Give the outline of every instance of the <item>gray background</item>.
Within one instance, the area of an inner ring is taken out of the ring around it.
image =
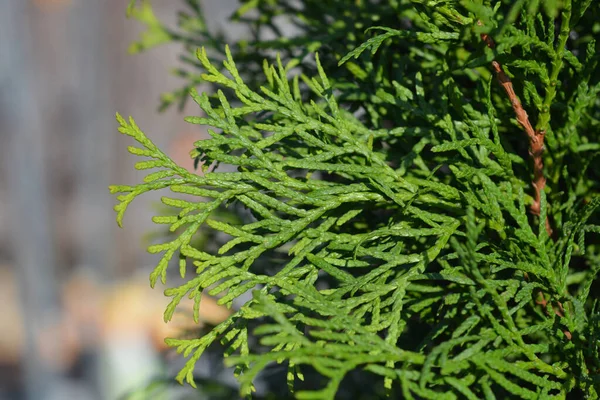
[[[129,184],[140,182],[143,176],[132,168],[136,158],[127,153],[126,146],[133,144],[130,139],[118,133],[114,114],[132,115],[147,134],[179,162],[190,165],[187,155],[194,141],[204,137],[201,128],[186,124],[182,117],[199,113],[191,101],[182,115],[174,108],[160,114],[156,112],[160,93],[177,88],[183,83],[167,73],[177,63],[178,45],[167,45],[139,55],[128,55],[127,48],[143,29],[142,24],[125,18],[126,0],[1,0],[0,8],[0,314],[0,398],[57,399],[69,398],[90,399],[113,398],[123,386],[111,372],[119,370],[114,354],[120,354],[128,368],[140,371],[139,383],[161,370],[143,329],[123,340],[103,336],[103,323],[62,323],[72,317],[69,309],[86,305],[94,289],[108,299],[115,284],[126,281],[135,282],[138,291],[149,291],[147,275],[157,258],[146,253],[144,235],[153,229],[150,218],[158,196],[146,196],[134,203],[125,218],[125,229],[118,229],[112,209],[115,200],[106,187],[110,184]],[[240,34],[237,28],[227,26],[226,19],[236,7],[236,0],[205,0],[205,7],[211,28],[226,30],[231,38]],[[152,0],[156,15],[174,25],[176,12],[184,3],[174,0]],[[79,338],[78,363],[89,354],[91,361],[75,365],[68,359],[70,331]],[[102,307],[98,307],[82,312],[85,318],[99,317]],[[82,282],[73,295],[65,286],[76,278]],[[65,296],[70,294],[70,305],[66,304]],[[132,344],[141,344],[138,352]]]

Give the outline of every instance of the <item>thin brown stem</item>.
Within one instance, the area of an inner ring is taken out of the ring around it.
[[[500,84],[504,89],[508,96],[517,119],[527,135],[529,142],[529,153],[533,160],[534,176],[532,183],[534,190],[534,201],[530,208],[533,215],[540,217],[541,211],[541,194],[545,187],[546,181],[543,170],[543,160],[542,156],[544,149],[545,130],[535,130],[530,122],[527,114],[514,90],[511,80],[504,71],[500,63],[494,60],[492,63],[492,67]],[[493,48],[495,44],[492,38],[486,34],[481,34],[481,38],[489,48]],[[562,303],[558,302],[558,310],[553,307],[554,313],[561,319],[564,315]],[[547,303],[543,291],[539,291],[542,300],[536,301],[548,312]],[[546,215],[545,225],[548,235],[552,236],[553,231],[550,224],[548,216]],[[572,334],[566,329],[563,332],[567,340],[572,340]],[[481,20],[476,23],[482,25]]]
[[[545,298],[544,292],[540,291],[539,290],[538,294],[540,298],[536,300],[536,304],[540,305],[545,310],[547,314],[549,314],[548,307],[548,302]],[[561,302],[557,301],[558,310],[551,305],[555,315],[561,318],[565,317],[564,316],[564,310],[563,306]],[[572,335],[569,330],[563,329],[563,333],[569,342],[572,338]]]
[[[496,61],[492,61],[492,66],[499,82],[506,92],[509,98],[517,120],[524,130],[529,140],[529,153],[533,160],[534,174],[534,178],[532,182],[534,189],[534,201],[531,207],[531,213],[539,217],[541,210],[541,194],[546,184],[546,181],[543,170],[543,160],[542,156],[544,149],[544,141],[546,130],[535,131],[527,114],[514,90],[511,80],[504,71],[500,63]],[[493,48],[495,44],[492,38],[486,34],[481,34],[481,37],[488,47]],[[548,217],[546,215],[546,231],[550,237],[553,232]],[[482,25],[479,20],[477,25]]]

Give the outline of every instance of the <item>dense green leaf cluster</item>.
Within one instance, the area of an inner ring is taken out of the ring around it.
[[[163,97],[163,108],[191,96],[202,112],[186,121],[210,127],[210,139],[196,142],[191,155],[204,166],[198,175],[177,165],[150,141],[133,120],[118,116],[119,131],[134,138],[140,147],[128,147],[132,154],[147,158],[135,167],[154,170],[138,185],[110,187],[118,194],[118,223],[130,202],[141,193],[168,188],[176,195],[161,198],[164,204],[178,211],[154,217],[154,223],[168,225],[173,233],[165,243],[150,246],[149,252],[163,254],[150,280],[166,283],[170,261],[177,257],[184,284],[164,291],[172,300],[164,316],[168,321],[185,295],[196,300],[196,316],[203,291],[228,306],[251,290],[254,295],[229,318],[199,338],[166,339],[189,359],[177,379],[193,384],[194,365],[208,347],[219,341],[226,347],[226,365],[237,366],[242,394],[250,394],[257,375],[276,362],[288,368],[288,389],[299,399],[332,399],[341,392],[349,374],[367,374],[373,383],[370,398],[387,395],[409,399],[564,398],[566,394],[598,398],[600,321],[596,275],[600,269],[599,174],[600,73],[595,35],[600,31],[600,7],[589,0],[505,1],[404,0],[304,1],[246,0],[232,18],[250,28],[251,37],[230,47],[208,30],[199,1],[187,0],[188,11],[181,13],[177,31],[168,28],[155,18],[147,1],[130,11],[148,27],[134,51],[171,41],[183,42],[187,50],[182,59],[189,69],[176,72],[187,79],[186,87]],[[501,63],[537,132],[545,132],[545,150],[541,157],[546,184],[541,193],[539,217],[528,210],[535,200],[533,154],[502,82],[496,81],[491,62]],[[208,230],[222,233],[218,248],[212,249],[194,242],[199,233]],[[298,30],[292,37],[280,33],[283,16]],[[235,172],[222,172],[208,167],[221,164],[236,166]],[[196,86],[210,83],[217,91],[197,93]],[[315,387],[306,374],[321,376],[322,386]],[[494,46],[487,46],[481,35],[493,38]],[[223,217],[225,210],[238,215],[236,219]]]

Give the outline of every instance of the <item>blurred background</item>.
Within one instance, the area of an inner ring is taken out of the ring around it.
[[[179,163],[192,167],[188,154],[193,142],[205,136],[199,127],[186,124],[182,116],[198,114],[191,101],[182,114],[174,107],[158,114],[159,95],[182,84],[167,72],[177,64],[178,47],[167,45],[143,54],[129,55],[128,48],[144,28],[136,21],[124,17],[128,0],[0,0],[0,399],[84,399],[159,398],[154,387],[140,393],[139,389],[165,378],[170,381],[182,363],[164,350],[163,338],[182,328],[176,320],[168,326],[161,321],[166,301],[161,288],[150,289],[147,276],[156,263],[156,257],[145,252],[149,233],[156,230],[150,219],[159,197],[146,196],[125,215],[124,229],[118,229],[112,208],[115,200],[106,187],[110,184],[134,184],[144,177],[133,169],[135,158],[125,150],[133,142],[116,131],[115,112],[133,116],[145,133]],[[226,19],[237,6],[237,0],[205,0],[204,5],[208,22],[232,39],[243,33],[227,26]],[[153,9],[160,19],[175,24],[176,12],[183,2],[168,0],[152,0]],[[204,375],[228,385],[233,378],[208,358],[199,367]],[[229,312],[205,300],[201,312],[207,323],[219,323]],[[176,387],[162,393],[165,398],[198,397],[198,392]],[[232,398],[234,392],[224,392],[222,398]]]

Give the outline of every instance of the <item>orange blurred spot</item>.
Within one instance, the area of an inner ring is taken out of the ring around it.
[[[190,155],[190,151],[194,149],[194,143],[199,140],[204,138],[203,136],[193,132],[186,132],[181,134],[175,139],[172,142],[169,148],[169,154],[174,161],[179,165],[185,168],[190,172],[202,175],[202,171],[199,165],[198,170],[194,169],[194,161]]]

